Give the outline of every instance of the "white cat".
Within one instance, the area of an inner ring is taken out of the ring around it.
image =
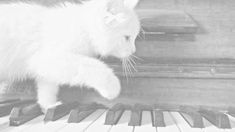
[[[135,40],[140,29],[140,23],[134,9],[139,0],[91,0],[78,4],[66,3],[53,7],[47,7],[34,4],[19,3],[3,4],[0,5],[0,80],[10,81],[28,78],[36,78],[38,89],[38,103],[45,109],[56,103],[57,99],[58,85],[65,84],[86,86],[96,89],[104,98],[112,99],[118,96],[120,92],[120,82],[111,69],[101,61],[96,58],[98,56],[114,56],[121,59],[125,59],[135,52]]]

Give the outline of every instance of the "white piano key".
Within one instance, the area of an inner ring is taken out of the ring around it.
[[[43,120],[43,118],[40,122],[36,123],[31,127],[27,129],[26,128],[24,132],[55,132],[59,130],[64,127],[67,123],[68,115],[63,117],[62,118],[55,121],[50,121],[45,123]]]
[[[174,121],[175,123],[176,121],[176,125],[180,128],[181,132],[203,132],[203,129],[199,128],[192,128],[183,118],[178,112],[169,112],[169,113]]]
[[[111,129],[110,128],[110,132],[132,132],[134,127],[132,126],[128,126],[128,123],[130,119],[131,113],[131,111],[129,110],[126,111],[125,110],[119,121],[117,124],[118,125],[113,125]]]
[[[0,124],[4,124],[5,122],[9,122],[9,117],[11,116],[3,116],[5,117],[0,117]]]
[[[27,129],[31,127],[36,123],[42,122],[44,117],[45,116],[40,115],[42,116],[39,116],[23,124],[19,126],[7,126],[9,127],[1,132],[20,132],[27,131]]]
[[[0,130],[4,130],[4,129],[8,128],[9,124],[9,117],[11,116],[3,116],[5,117],[1,117],[0,120]]]
[[[235,132],[235,117],[231,116],[232,115],[227,115],[230,121],[231,129],[227,129],[226,132]]]
[[[99,118],[106,110],[102,109],[98,109],[100,110],[97,110],[82,121],[79,123],[68,123],[65,127],[60,130],[57,131],[59,132],[76,132],[83,131],[87,128]]]
[[[156,127],[153,127],[152,122],[151,114],[150,111],[143,111],[142,113],[142,117],[141,126],[134,126],[134,132],[146,132],[144,131],[149,132],[156,132]]]
[[[212,124],[206,119],[203,117],[203,121],[205,126],[204,131],[205,132],[225,132],[225,130],[223,129],[218,128]]]
[[[94,122],[88,127],[85,129],[85,132],[95,132],[96,131],[105,132],[110,130],[112,126],[110,125],[104,125],[105,119],[107,112],[108,111],[105,112]]]
[[[175,123],[171,117],[169,113],[170,112],[163,112],[164,116],[164,120],[165,120],[166,127],[157,127],[157,132],[181,132],[180,129]]]

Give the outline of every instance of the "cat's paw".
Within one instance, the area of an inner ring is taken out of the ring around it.
[[[41,104],[43,103],[38,103],[40,106],[41,110],[45,115],[48,109],[53,108],[58,105],[62,104],[62,102],[58,101],[58,102],[51,104],[47,103]]]
[[[106,98],[110,100],[115,98],[118,97],[119,93],[120,95],[121,87],[120,82],[118,78],[113,74],[109,74],[111,75],[106,76],[104,86],[100,89],[98,90],[101,95]]]

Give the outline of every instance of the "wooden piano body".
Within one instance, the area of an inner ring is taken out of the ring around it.
[[[235,17],[234,6],[235,2],[219,0],[180,0],[142,0],[138,6],[137,11],[140,17],[143,29],[137,39],[136,44],[137,49],[136,56],[141,57],[136,62],[136,68],[138,72],[134,72],[130,77],[126,78],[123,72],[119,61],[115,59],[111,58],[104,61],[112,67],[121,80],[122,86],[122,91],[119,97],[111,101],[103,98],[95,91],[91,89],[72,87],[68,89],[68,85],[61,86],[61,90],[58,96],[60,100],[66,104],[75,101],[89,104],[95,102],[103,105],[111,110],[115,104],[122,104],[116,112],[120,112],[120,109],[123,108],[134,111],[136,108],[147,111],[151,111],[153,120],[153,125],[158,127],[159,123],[156,119],[158,111],[152,111],[157,109],[161,111],[188,111],[193,118],[192,113],[199,113],[219,128],[229,128],[234,131],[228,123],[228,118],[224,117],[223,113],[235,114],[235,56]],[[24,99],[35,99],[36,95],[35,90],[34,81],[29,79],[23,82],[18,82],[8,85],[8,89],[2,94],[1,99],[19,98]],[[132,126],[138,126],[138,122],[132,121]],[[192,118],[191,120],[196,122],[190,124],[193,126],[198,123]],[[132,118],[138,120],[138,115]],[[105,120],[109,120],[108,115]],[[72,109],[74,107],[69,107],[65,106]]]

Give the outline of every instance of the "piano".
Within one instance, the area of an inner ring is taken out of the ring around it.
[[[91,89],[72,87],[65,85],[61,85],[61,89],[58,97],[61,103],[51,108],[43,115],[36,101],[35,82],[31,79],[24,80],[23,82],[15,82],[12,84],[0,84],[0,132],[29,132],[33,131],[58,132],[77,132],[81,131],[90,132],[98,131],[105,132],[181,132],[235,132],[235,56],[234,36],[235,32],[234,22],[235,14],[233,11],[235,7],[233,1],[213,0],[141,0],[137,8],[137,12],[141,20],[142,30],[136,42],[137,51],[136,54],[136,71],[126,77],[123,71],[119,61],[113,58],[109,58],[104,61],[110,65],[118,76],[121,81],[122,91],[119,97],[113,100],[107,100],[103,98],[95,91]],[[56,1],[51,1],[51,4]]]

